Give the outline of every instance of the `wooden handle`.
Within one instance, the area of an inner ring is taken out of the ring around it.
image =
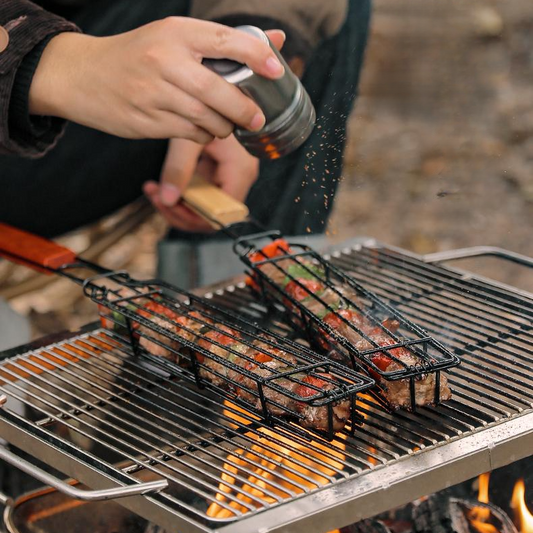
[[[199,215],[206,219],[214,228],[217,228],[245,220],[249,214],[247,206],[233,198],[217,187],[207,182],[202,178],[195,176],[189,186],[184,192],[182,199],[186,205]]]
[[[46,239],[18,229],[6,224],[0,223],[0,255],[10,260],[30,267],[41,272],[51,273],[41,268],[56,270],[62,266],[76,261],[76,254],[72,251],[66,248]]]

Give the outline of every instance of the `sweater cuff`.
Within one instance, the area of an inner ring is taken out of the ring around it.
[[[14,81],[9,109],[9,126],[12,136],[17,138],[23,145],[31,145],[38,141],[42,145],[51,145],[64,128],[66,121],[55,117],[29,115],[29,92],[36,69],[45,48],[52,38],[60,32],[56,32],[49,35],[35,46],[23,59],[17,71]]]
[[[62,129],[61,123],[54,119],[30,119],[27,99],[32,78],[48,38],[67,31],[80,31],[75,25],[41,8],[29,0],[0,0],[2,7],[0,11],[0,23],[9,34],[9,45],[0,55],[0,154],[4,153],[29,157],[39,157],[52,147]],[[19,74],[19,69],[24,61],[23,71]],[[15,95],[13,93],[16,81],[17,86]]]

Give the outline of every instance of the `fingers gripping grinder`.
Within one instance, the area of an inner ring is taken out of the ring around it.
[[[234,133],[239,142],[254,156],[267,159],[276,159],[293,151],[303,144],[312,132],[317,117],[309,96],[300,81],[290,69],[278,51],[272,44],[265,33],[255,26],[241,26],[236,29],[247,32],[269,44],[285,69],[285,73],[281,78],[272,80],[256,74],[244,64],[229,60],[205,59],[203,64],[237,87],[256,102],[262,110],[266,118],[265,126],[257,133],[237,128]]]

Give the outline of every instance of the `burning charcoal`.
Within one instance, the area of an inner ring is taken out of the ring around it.
[[[414,533],[471,533],[479,531],[476,527],[476,519],[483,523],[483,531],[497,533],[518,533],[510,519],[503,510],[491,504],[487,504],[474,500],[465,500],[436,494],[431,496],[414,509],[413,513],[414,527]],[[483,515],[482,521],[478,519]]]

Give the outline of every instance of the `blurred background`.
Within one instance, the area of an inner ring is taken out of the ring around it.
[[[533,257],[533,1],[523,0],[375,0],[371,36],[358,100],[350,124],[350,132],[345,157],[343,178],[327,233],[335,244],[357,236],[366,236],[422,254],[477,245],[495,245]],[[165,225],[156,214],[147,214],[137,206],[132,206],[97,225],[61,239],[70,247],[111,268],[126,268],[137,277],[150,277],[155,273],[155,245],[165,232]],[[8,298],[15,309],[31,317],[35,336],[80,326],[96,318],[95,306],[67,281],[34,276],[25,269],[2,263],[0,267],[0,295]],[[481,264],[459,263],[464,268],[473,268],[484,275],[533,291],[533,276],[523,268],[488,259]]]

